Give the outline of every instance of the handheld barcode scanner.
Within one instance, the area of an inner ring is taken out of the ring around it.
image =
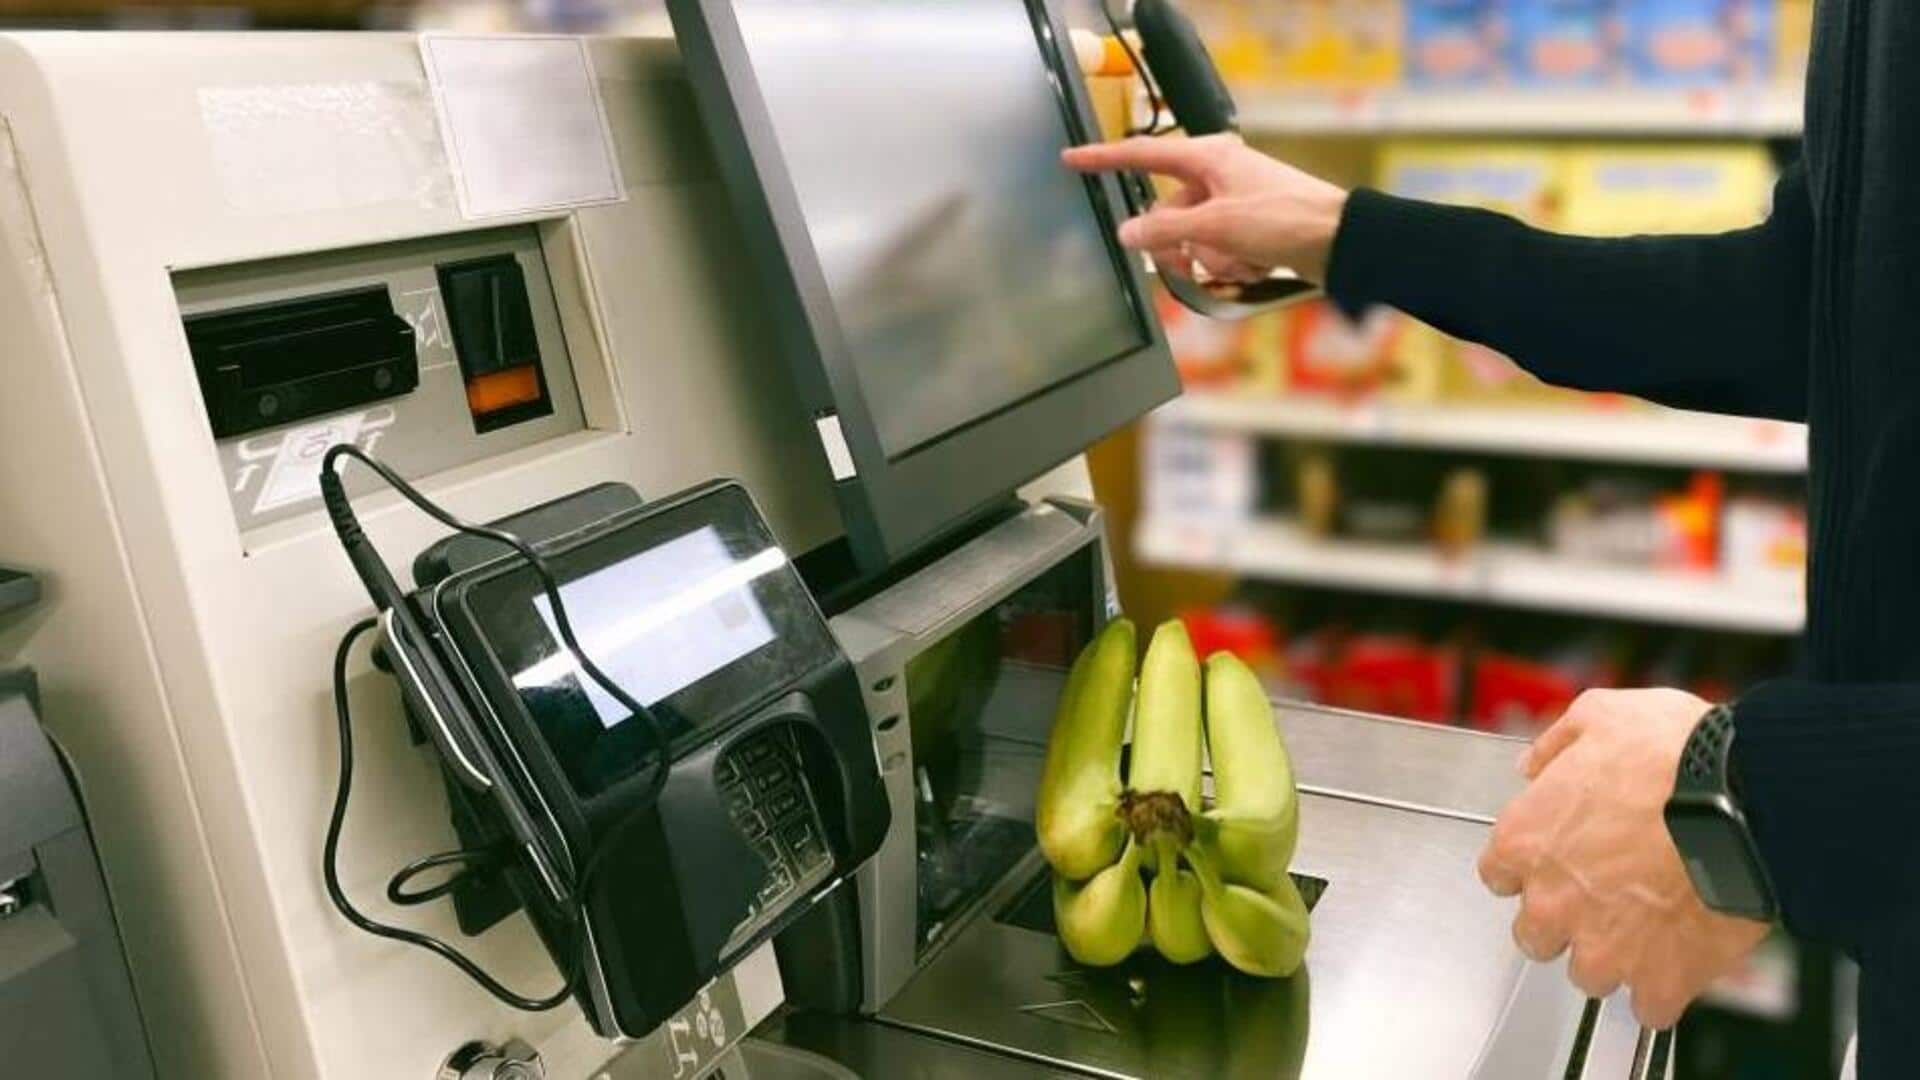
[[[334,863],[347,779],[329,838],[326,872],[336,907],[364,930],[434,950],[517,1008],[545,1010],[573,996],[604,1037],[643,1037],[739,960],[816,907],[832,922],[837,884],[878,848],[890,817],[860,686],[807,589],[743,487],[716,481],[649,504],[620,484],[593,487],[487,527],[459,524],[364,454],[343,448],[459,534],[425,551],[415,563],[416,590],[403,594],[355,520],[330,456],[322,485],[337,532],[381,613],[382,651],[410,710],[442,759],[462,850],[420,860],[396,876],[387,895],[402,905],[453,896],[463,932],[474,934],[524,907],[565,981],[561,989],[539,1000],[510,992],[445,943],[367,919],[339,892]],[[419,870],[465,867],[436,886],[408,891]]]
[[[1178,127],[1194,137],[1238,131],[1237,106],[1192,21],[1169,0],[1133,0],[1132,17],[1141,45],[1142,77],[1149,80],[1149,88],[1171,112]],[[1317,295],[1318,287],[1283,270],[1265,280],[1248,285],[1202,282],[1175,274],[1160,274],[1163,286],[1187,307],[1215,319],[1240,319]],[[1122,187],[1136,203],[1136,213],[1149,208],[1154,200],[1152,183],[1146,177],[1136,177]]]

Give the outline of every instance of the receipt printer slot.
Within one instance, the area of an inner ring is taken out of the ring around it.
[[[387,288],[377,287],[198,315],[186,319],[186,333],[216,438],[227,438],[412,392],[419,380],[413,328],[394,311]]]

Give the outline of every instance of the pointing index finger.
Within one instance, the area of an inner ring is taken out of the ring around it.
[[[1168,176],[1190,183],[1199,181],[1205,171],[1206,149],[1196,146],[1189,140],[1137,136],[1126,140],[1071,147],[1063,152],[1063,160],[1069,167],[1081,172],[1144,171]]]

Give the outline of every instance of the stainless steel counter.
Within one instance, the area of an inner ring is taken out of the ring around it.
[[[1520,789],[1516,740],[1305,706],[1282,705],[1279,718],[1303,790],[1301,840],[1295,873],[1326,884],[1313,909],[1313,940],[1303,973],[1282,981],[1251,980],[1213,961],[1184,970],[1147,957],[1110,971],[1088,971],[1072,963],[1052,938],[1044,865],[1036,853],[1026,858],[924,962],[920,972],[871,1020],[787,1017],[773,1033],[869,1076],[1063,1076],[1237,1078],[1534,1080],[1567,1077],[1641,1080],[1659,1056],[1619,1001],[1589,1004],[1568,986],[1558,965],[1529,965],[1510,943],[1511,902],[1489,897],[1475,877],[1474,861],[1501,806]]]
[[[1297,782],[1304,790],[1489,823],[1524,784],[1516,765],[1525,743],[1518,739],[1315,706],[1282,702],[1276,704],[1277,719],[1294,765]]]

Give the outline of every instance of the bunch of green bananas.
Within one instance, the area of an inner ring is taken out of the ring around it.
[[[1170,620],[1155,631],[1135,683],[1136,633],[1132,622],[1116,618],[1083,652],[1071,668],[1050,738],[1035,812],[1040,846],[1054,871],[1053,897],[1059,938],[1075,961],[1109,967],[1148,945],[1173,963],[1194,963],[1217,951],[1230,965],[1253,976],[1286,977],[1299,968],[1309,940],[1308,911],[1287,870],[1298,839],[1298,802],[1292,772],[1264,689],[1253,672],[1233,654],[1217,653],[1201,667],[1183,623]],[[1213,768],[1213,802],[1202,806],[1202,741]],[[1134,733],[1128,776],[1121,778],[1121,749],[1130,714]]]

